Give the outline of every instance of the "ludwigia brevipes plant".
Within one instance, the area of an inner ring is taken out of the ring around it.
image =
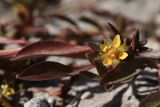
[[[101,24],[99,20],[95,20],[90,17],[84,15],[78,17],[78,21],[89,24],[96,29],[91,29],[87,32],[82,30],[77,22],[68,16],[61,14],[53,13],[49,14],[45,14],[40,11],[39,14],[34,14],[34,10],[35,8],[32,3],[27,5],[17,4],[13,9],[13,13],[18,18],[18,22],[8,22],[4,24],[0,25],[1,31],[0,42],[2,49],[0,52],[0,69],[4,70],[4,75],[2,76],[4,80],[1,84],[2,97],[0,98],[0,102],[6,103],[5,105],[9,104],[5,98],[16,95],[19,91],[19,88],[15,81],[19,80],[34,81],[40,81],[53,79],[65,77],[69,76],[74,77],[81,75],[91,79],[99,82],[108,91],[112,91],[113,87],[126,82],[129,82],[138,76],[143,70],[146,67],[156,68],[159,69],[159,52],[151,51],[153,50],[145,46],[147,40],[141,38],[138,30],[133,32],[131,36],[126,34],[129,33],[133,30],[137,23],[119,15],[115,15],[109,12],[93,8],[90,8],[87,10],[96,16],[106,18],[111,17],[110,18],[114,23],[119,30],[118,30],[111,24],[109,24],[111,31],[107,30],[105,25]],[[64,64],[57,62],[50,61],[46,61],[47,56],[70,57],[76,59],[81,58],[87,60],[91,63],[83,66],[76,66],[73,64],[64,65]],[[52,20],[58,19],[63,22],[69,23],[74,29],[70,28],[60,29],[58,34],[50,34],[43,23],[37,24],[39,19],[43,20],[43,21],[48,23],[52,23]],[[157,92],[144,99],[140,105],[142,107],[150,105],[158,106],[157,102],[159,101],[159,90]],[[17,44],[20,48],[4,50],[5,45],[9,44]],[[92,38],[100,35],[104,37],[103,42],[96,41]],[[63,91],[61,95],[66,94],[71,88],[64,85],[62,89]],[[32,43],[28,40],[33,37],[38,37],[41,41]],[[94,73],[89,70],[96,67],[97,73]],[[74,80],[74,78],[71,78],[69,86]],[[153,32],[149,31],[146,35],[150,35]],[[12,31],[7,31],[8,28],[14,28],[10,30]],[[85,43],[89,41],[91,41],[94,43]],[[112,36],[109,34],[111,33],[115,34]],[[145,26],[145,28],[151,29]]]
[[[105,35],[104,36],[104,43],[99,43],[97,46],[96,44],[80,46],[78,45],[72,45],[67,43],[55,41],[42,41],[31,44],[25,47],[18,51],[16,55],[11,59],[14,60],[23,60],[36,57],[42,57],[51,55],[58,56],[63,56],[75,58],[85,58],[85,59],[90,61],[92,63],[91,64],[83,66],[78,67],[65,65],[61,64],[62,63],[47,61],[43,61],[39,63],[34,64],[25,69],[19,74],[18,74],[17,78],[24,80],[34,81],[38,81],[52,79],[59,78],[67,76],[79,75],[83,75],[94,80],[98,81],[103,85],[105,86],[107,90],[111,90],[116,84],[123,83],[131,80],[141,73],[142,70],[146,67],[157,68],[157,59],[155,58],[150,58],[145,56],[144,52],[148,52],[147,54],[152,51],[151,49],[144,46],[147,42],[147,40],[142,40],[142,42],[139,38],[139,31],[136,31],[132,36],[132,38],[125,38],[120,34],[116,34],[113,40]],[[98,74],[94,74],[94,73],[87,71],[91,68],[96,67]],[[117,31],[115,27],[112,26],[114,25],[108,24],[110,25],[112,29]],[[142,51],[144,53],[141,55]]]

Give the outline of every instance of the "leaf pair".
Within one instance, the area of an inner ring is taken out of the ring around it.
[[[13,60],[22,60],[32,58],[39,56],[39,57],[51,55],[62,56],[76,57],[80,58],[84,58],[86,53],[91,52],[94,50],[88,46],[86,46],[72,45],[67,43],[55,41],[39,41],[41,42],[34,43],[25,47],[21,50],[19,51],[15,57],[13,57]],[[80,67],[72,67],[61,64],[57,62],[50,62],[46,61],[44,62],[43,62],[32,65],[28,68],[23,71],[18,77],[19,79],[36,81],[52,79],[59,78],[72,75],[76,75],[80,73],[81,72],[86,71],[94,67],[94,65],[88,65]]]
[[[152,51],[152,49],[144,46],[145,44],[146,46],[147,40],[144,40],[140,41],[140,39],[139,35],[140,37],[138,29],[134,35],[133,33],[132,41],[131,39],[130,46],[131,50],[136,54],[138,54],[142,52]]]

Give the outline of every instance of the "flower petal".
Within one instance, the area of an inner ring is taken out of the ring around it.
[[[115,58],[116,56],[116,50],[114,49],[110,49],[108,52],[108,56],[112,58]]]
[[[104,44],[102,44],[101,46],[100,44],[100,49],[102,52],[106,52],[108,50],[108,46]]]
[[[122,61],[124,59],[127,58],[128,54],[126,52],[122,52],[119,57]]]
[[[117,34],[113,40],[113,48],[118,48],[120,46],[121,42],[120,35]]]
[[[104,65],[108,67],[108,66],[112,64],[112,58],[108,57],[106,57],[106,58],[103,62]]]

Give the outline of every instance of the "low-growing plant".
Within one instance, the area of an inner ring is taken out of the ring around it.
[[[3,105],[7,107],[11,107],[11,105],[8,101],[8,98],[12,97],[13,99],[20,95],[18,92],[22,89],[26,90],[22,85],[24,81],[40,81],[49,80],[71,76],[70,81],[60,84],[61,92],[57,91],[55,93],[61,97],[66,98],[68,92],[76,77],[79,76],[85,77],[98,82],[107,90],[105,91],[110,91],[120,84],[128,82],[128,83],[135,79],[138,75],[142,73],[146,67],[154,68],[158,69],[158,73],[160,74],[160,68],[159,64],[160,60],[160,52],[152,49],[148,47],[146,47],[147,39],[141,37],[139,30],[134,30],[137,23],[144,26],[148,35],[153,32],[147,30],[150,28],[143,24],[115,14],[105,11],[93,8],[89,8],[88,11],[98,16],[106,17],[107,16],[111,18],[116,26],[115,28],[110,22],[106,28],[106,25],[102,25],[98,22],[86,16],[81,16],[78,20],[89,25],[94,26],[95,29],[89,29],[89,31],[82,31],[76,21],[66,15],[54,13],[48,14],[39,12],[39,14],[33,14],[37,10],[41,10],[43,6],[40,4],[34,7],[33,5],[37,1],[29,0],[32,2],[15,2],[12,9],[14,15],[16,16],[17,20],[12,22],[8,22],[4,24],[0,25],[0,45],[1,50],[0,53],[0,70],[3,70],[1,77],[2,77],[1,86],[1,94],[0,101]],[[68,28],[60,30],[59,34],[54,35],[49,33],[47,29],[42,25],[37,25],[36,22],[39,18],[44,21],[50,22],[51,24],[51,19],[58,19],[65,22],[70,24],[75,29]],[[78,66],[73,63],[67,64],[63,64],[58,61],[48,61],[45,59],[49,56],[68,57],[74,59],[83,59],[89,61],[90,64],[87,64],[82,66]],[[142,100],[139,107],[155,107],[159,106],[160,99],[159,90],[157,92],[153,93]],[[5,49],[5,45],[9,45],[11,44],[15,44],[19,46],[14,49]],[[31,43],[29,39],[33,37],[36,37],[40,39],[40,41]],[[103,38],[103,40],[96,40],[92,38],[97,36]],[[96,73],[91,71],[92,68],[96,68]],[[7,31],[8,27],[12,27],[11,31]],[[65,106],[65,100],[63,106]],[[158,40],[158,36],[156,39]]]

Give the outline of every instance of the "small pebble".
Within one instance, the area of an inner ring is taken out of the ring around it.
[[[48,102],[44,99],[39,97],[35,98],[33,98],[24,104],[24,107],[50,107]]]
[[[88,91],[87,91],[83,93],[80,98],[81,100],[86,99],[92,97],[92,93]]]

